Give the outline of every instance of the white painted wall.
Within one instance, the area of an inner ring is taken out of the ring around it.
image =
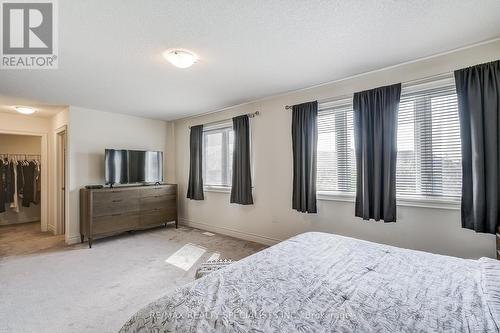
[[[354,216],[354,206],[353,202],[324,201],[320,200],[318,204],[319,213],[315,215],[302,214],[291,210],[292,172],[291,128],[291,113],[283,106],[334,97],[398,82],[404,82],[452,71],[456,69],[500,58],[500,41],[406,64],[303,90],[232,108],[225,111],[198,117],[175,121],[176,155],[176,179],[179,185],[180,223],[263,242],[272,243],[306,231],[324,231],[402,247],[468,258],[486,256],[495,257],[495,239],[493,235],[481,234],[460,227],[460,210],[449,210],[398,206],[398,223],[386,223],[366,222]],[[262,114],[252,121],[254,180],[254,206],[229,205],[229,193],[206,192],[206,201],[191,201],[186,198],[189,164],[189,135],[188,126],[220,120],[259,110]],[[367,57],[377,56],[368,53]]]
[[[27,116],[15,113],[0,113],[0,130],[2,130],[2,133],[35,133],[35,134],[43,132],[44,133],[48,133],[50,129],[50,118],[39,117],[33,116]]]
[[[69,114],[69,167],[70,171],[69,188],[69,225],[66,242],[73,243],[80,241],[79,224],[79,190],[87,184],[104,184],[104,153],[106,148],[149,150],[159,150],[164,152],[164,181],[173,183],[175,172],[173,145],[173,124],[164,121],[148,119],[70,106]]]
[[[18,135],[8,134],[0,134],[0,154],[14,154],[18,153],[27,154],[39,155],[41,152],[41,138],[37,136]]]

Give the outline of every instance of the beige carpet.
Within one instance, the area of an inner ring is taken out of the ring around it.
[[[95,245],[90,249],[84,244],[47,252],[0,258],[0,332],[116,332],[129,317],[143,306],[174,289],[193,280],[196,268],[211,257],[240,259],[264,248],[262,245],[220,235],[204,235],[203,231],[181,227],[176,230],[171,226],[94,241]]]
[[[66,247],[64,240],[64,235],[55,236],[50,232],[41,232],[41,227],[40,222],[32,222],[26,223],[0,226],[0,257],[19,255],[23,255],[45,251],[54,251]]]

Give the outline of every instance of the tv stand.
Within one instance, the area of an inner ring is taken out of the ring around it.
[[[110,236],[128,231],[140,230],[167,224],[167,222],[175,221],[175,227],[178,228],[177,197],[177,184],[164,184],[151,186],[128,186],[111,188],[93,189],[84,188],[80,190],[80,225],[81,241],[88,239],[89,247],[92,247],[92,242],[94,238]]]

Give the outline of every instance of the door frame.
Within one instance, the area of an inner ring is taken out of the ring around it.
[[[48,154],[49,150],[48,135],[46,132],[28,131],[20,131],[4,129],[0,128],[0,134],[20,135],[31,136],[36,136],[41,137],[41,154],[40,158],[41,166],[41,201],[40,205],[41,211],[41,231],[43,232],[48,231],[48,214],[49,200],[48,191],[49,184],[48,180],[49,174]]]
[[[55,137],[55,189],[56,193],[54,194],[55,200],[55,212],[54,216],[56,220],[55,223],[55,234],[68,234],[69,226],[69,211],[68,206],[69,200],[68,185],[69,181],[68,174],[68,126],[65,125],[58,128],[54,131]],[[61,181],[61,169],[63,161],[64,163],[64,188],[65,186],[64,194],[64,198],[61,198],[61,190],[62,186]],[[61,152],[63,145],[65,149],[64,161],[62,159]],[[60,216],[62,210],[61,203],[64,207],[64,216]],[[62,142],[61,137],[64,132],[66,141]]]

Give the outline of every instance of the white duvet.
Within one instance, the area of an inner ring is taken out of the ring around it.
[[[305,233],[246,258],[183,287],[151,304],[134,315],[122,328],[121,332],[487,332],[499,332],[500,318],[500,262],[490,259],[468,260],[393,247],[325,233]]]

